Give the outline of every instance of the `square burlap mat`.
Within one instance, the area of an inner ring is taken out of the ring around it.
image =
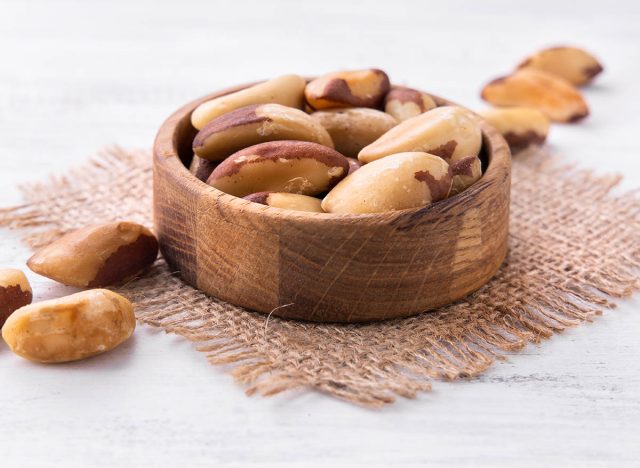
[[[364,325],[328,325],[281,320],[240,308],[208,296],[185,284],[170,271],[162,258],[143,276],[116,290],[135,302],[138,321],[190,339],[212,364],[227,364],[237,381],[245,385],[249,394],[271,395],[294,388],[305,387],[369,407],[393,402],[397,395],[411,398],[419,391],[429,390],[432,379],[451,379],[478,375],[506,353],[522,349],[528,342],[537,342],[600,314],[602,309],[614,307],[613,299],[627,297],[640,287],[640,198],[637,193],[611,194],[620,177],[599,177],[561,162],[537,148],[514,157],[509,256],[495,278],[477,292],[456,304],[411,318]],[[106,150],[83,167],[50,181],[22,186],[25,205],[0,210],[0,225],[25,229],[25,240],[32,248],[44,245],[70,230],[89,224],[127,218],[151,226],[152,173],[150,152],[115,149]]]

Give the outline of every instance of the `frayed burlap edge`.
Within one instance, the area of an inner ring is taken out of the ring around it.
[[[561,162],[538,149],[519,154],[514,160],[509,256],[497,276],[478,292],[453,305],[412,318],[364,325],[326,325],[282,320],[246,310],[207,296],[180,281],[160,258],[148,273],[116,290],[135,302],[138,321],[190,339],[212,364],[226,365],[237,381],[245,385],[249,394],[271,395],[295,388],[310,388],[365,406],[380,406],[394,401],[395,396],[413,397],[420,391],[429,390],[431,380],[477,376],[498,359],[587,320],[614,306],[614,299],[627,297],[640,287],[640,199],[637,191],[617,194],[611,192],[621,178],[612,176],[597,176]],[[72,229],[90,223],[128,219],[151,225],[151,159],[148,152],[111,148],[68,175],[22,186],[24,205],[0,210],[0,225],[23,229],[25,242],[32,247],[44,245]]]

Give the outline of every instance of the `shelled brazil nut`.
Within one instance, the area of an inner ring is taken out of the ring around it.
[[[315,79],[308,83],[305,89],[305,97],[308,105],[315,110],[332,108],[355,107],[363,107],[378,108],[390,88],[390,82],[386,72],[376,69],[345,71],[330,73]]]
[[[217,164],[215,161],[210,161],[195,155],[194,156],[189,167],[189,171],[198,179],[205,183],[211,173],[215,168]]]
[[[328,132],[334,143],[336,150],[348,157],[356,157],[361,150],[399,123],[394,117],[384,112],[368,108],[348,108],[346,109],[332,109],[313,112],[310,116],[321,124]]]
[[[354,172],[364,165],[356,158],[351,157],[347,157],[347,159],[349,166],[348,175]]]
[[[360,151],[357,158],[365,164],[392,154],[403,152],[425,152],[439,156],[448,161],[454,161],[462,157],[478,155],[482,142],[482,137],[478,120],[474,114],[463,108],[455,106],[442,106],[434,109],[404,121],[391,129],[375,141]]]
[[[348,174],[349,166],[348,161],[343,155],[328,147],[316,143],[299,141],[274,141],[251,146],[231,155],[216,167],[207,180],[208,184],[224,192],[240,197],[263,191],[270,191],[296,193],[306,195],[317,195],[330,189]]]
[[[339,183],[323,200],[322,207],[326,212],[360,214],[420,207],[448,197],[451,187],[451,177],[448,164],[441,157],[422,152],[406,152],[392,155],[374,161],[364,166]]]
[[[23,272],[17,269],[0,269],[0,328],[7,318],[16,310],[31,303],[33,297],[31,287],[26,277]]]
[[[481,119],[470,111],[454,105],[441,106],[428,94],[408,87],[391,86],[387,73],[377,69],[335,71],[306,82],[296,75],[287,75],[207,101],[196,108],[191,115],[192,124],[199,131],[192,143],[194,155],[189,171],[196,177],[222,192],[273,208],[320,213],[372,213],[418,207],[441,200],[465,190],[482,176],[482,163],[479,157],[482,144]]]
[[[86,227],[69,233],[50,244],[40,249],[28,260],[27,265],[34,272],[70,286],[83,287],[100,287],[120,283],[136,275],[149,266],[155,261],[158,251],[158,242],[149,229],[137,223],[122,221]]]
[[[260,192],[242,197],[249,201],[273,207],[292,210],[322,213],[321,202],[318,198],[305,195],[283,192]]]
[[[523,68],[510,75],[497,78],[485,85],[481,93],[482,98],[495,106],[521,106],[530,107],[540,110],[552,120],[558,122],[575,122],[585,117],[590,113],[586,102],[579,91],[567,81],[547,72],[531,68]]]
[[[582,86],[589,83],[604,70],[603,66],[593,55],[586,51],[577,47],[561,46],[556,46],[543,49],[529,56],[517,66],[521,69],[535,69],[544,71],[558,76],[568,81],[576,86]]]
[[[485,110],[479,112],[479,115],[497,129],[505,139],[509,145],[513,153],[532,145],[539,145],[545,142],[550,126],[550,122],[544,113],[536,109],[525,107],[509,107],[505,108],[493,108]]]
[[[15,311],[7,320],[2,328],[2,337],[13,352],[28,360],[45,363],[55,363],[79,360],[99,354],[114,348],[130,337],[135,328],[135,318],[132,304],[125,298],[113,292],[102,289],[92,289],[61,298],[27,305]]]
[[[449,196],[456,195],[472,185],[482,176],[481,163],[479,157],[469,156],[454,162],[450,165],[450,174],[452,178],[452,187]]]
[[[214,118],[248,105],[275,103],[294,108],[302,109],[304,101],[303,93],[307,82],[300,76],[291,74],[278,77],[233,93],[207,101],[197,107],[193,112],[191,116],[192,125],[199,130]]]
[[[288,107],[278,104],[263,104],[259,105],[249,105],[220,116],[210,121],[196,136],[193,143],[194,154],[202,158],[215,161],[220,161],[236,151],[259,143],[278,140],[297,140],[314,142],[332,148],[334,146],[330,135],[320,123],[301,110]]]
[[[406,87],[395,87],[388,92],[384,101],[384,108],[385,112],[393,116],[400,122],[421,114],[429,110],[436,108],[437,104],[431,96],[425,93]]]

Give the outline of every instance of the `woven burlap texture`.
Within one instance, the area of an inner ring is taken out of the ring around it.
[[[509,254],[498,275],[478,292],[453,305],[411,318],[371,324],[355,325],[316,324],[282,320],[249,311],[207,296],[182,282],[161,259],[143,276],[116,290],[135,302],[138,321],[191,339],[212,364],[224,364],[249,393],[269,395],[296,388],[309,388],[367,406],[378,406],[393,402],[396,396],[414,397],[417,392],[429,390],[433,380],[477,376],[497,359],[591,318],[640,287],[640,198],[637,193],[611,193],[620,177],[600,177],[561,162],[540,150],[531,150],[514,157]],[[25,241],[32,247],[41,246],[82,225],[128,218],[151,226],[152,180],[151,157],[147,151],[130,151],[114,148],[105,151],[84,166],[61,177],[22,187],[25,205],[0,210],[0,225],[24,229]]]

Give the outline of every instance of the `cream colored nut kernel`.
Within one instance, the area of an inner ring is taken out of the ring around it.
[[[294,108],[302,109],[304,104],[304,90],[306,83],[303,77],[291,74],[278,77],[236,92],[207,101],[199,105],[193,112],[191,116],[192,125],[199,130],[203,128],[209,122],[215,118],[232,111],[248,105],[275,103]]]
[[[149,229],[136,223],[120,221],[86,227],[69,233],[47,246],[40,249],[28,260],[27,264],[34,272],[70,286],[83,287],[99,287],[120,283],[136,275],[149,266],[155,261],[158,251],[158,242]]]
[[[21,307],[30,304],[32,300],[32,291],[29,283],[23,272],[17,269],[0,269],[0,327],[13,312]]]
[[[194,154],[192,161],[190,165],[189,170],[196,178],[202,181],[206,181],[211,173],[217,165],[217,162],[204,159]]]
[[[335,109],[315,112],[310,115],[327,130],[333,141],[337,151],[348,157],[356,157],[360,150],[374,141],[398,123],[395,118],[383,112],[368,108],[349,108],[347,109]]]
[[[315,195],[326,191],[347,175],[349,167],[348,162],[344,156],[329,147],[314,143],[298,141],[274,141],[260,144],[244,149],[230,156],[216,167],[207,181],[208,184],[226,193],[242,198],[253,193],[266,191],[296,193],[307,195]]]
[[[243,197],[245,199],[257,203],[273,207],[297,211],[314,212],[323,213],[321,206],[321,200],[310,196],[298,194],[278,192],[259,192]]]
[[[292,140],[309,141],[333,148],[333,142],[329,134],[320,123],[301,110],[288,107],[277,104],[264,104],[247,106],[219,117],[208,123],[196,136],[193,142],[193,151],[197,156],[214,161],[221,161],[231,154],[243,148],[264,142],[282,140]]]
[[[510,75],[493,80],[484,87],[481,94],[482,98],[495,106],[516,106],[531,107],[539,110],[552,120],[559,122],[571,122],[579,120],[585,117],[589,114],[588,106],[579,91],[567,81],[554,75],[534,69],[522,69]]]
[[[481,160],[477,157],[466,157],[455,162],[450,165],[450,173],[452,177],[452,187],[449,196],[456,195],[472,185],[481,178],[482,174],[481,165]]]
[[[361,150],[357,158],[362,162],[368,163],[392,154],[403,152],[426,152],[443,158],[448,161],[454,161],[462,157],[478,155],[482,142],[482,138],[478,117],[464,108],[453,106],[445,106],[436,108],[400,123],[383,135],[377,140]]]
[[[562,46],[560,47],[553,47],[544,49],[526,58],[517,68],[535,69],[547,72],[563,78],[576,86],[582,86],[592,81],[597,75],[603,71],[603,67],[595,57],[586,51],[575,47]]]
[[[366,70],[334,72],[320,77],[308,83],[304,91],[306,100],[310,107],[316,110],[333,108],[362,107],[379,108],[384,97],[391,87],[387,74],[381,70],[375,69]]]
[[[102,289],[93,289],[61,298],[32,304],[19,309],[11,315],[2,328],[2,336],[12,351],[22,357],[35,362],[54,363],[73,361],[90,357],[111,350],[129,338],[135,329],[135,318],[132,304],[125,298],[113,292]]]
[[[451,187],[451,177],[448,164],[440,157],[422,152],[406,152],[388,156],[365,165],[342,181],[327,194],[322,203],[322,207],[327,213],[371,213],[420,207],[448,197]]]
[[[402,87],[395,87],[388,92],[385,98],[384,105],[385,112],[389,114],[400,122],[421,114],[437,107],[437,105],[433,98],[427,94],[410,88]]]
[[[513,153],[530,145],[540,145],[546,140],[550,126],[550,122],[544,113],[536,109],[525,107],[509,107],[505,108],[493,108],[479,112],[479,115],[497,129],[505,139]]]

